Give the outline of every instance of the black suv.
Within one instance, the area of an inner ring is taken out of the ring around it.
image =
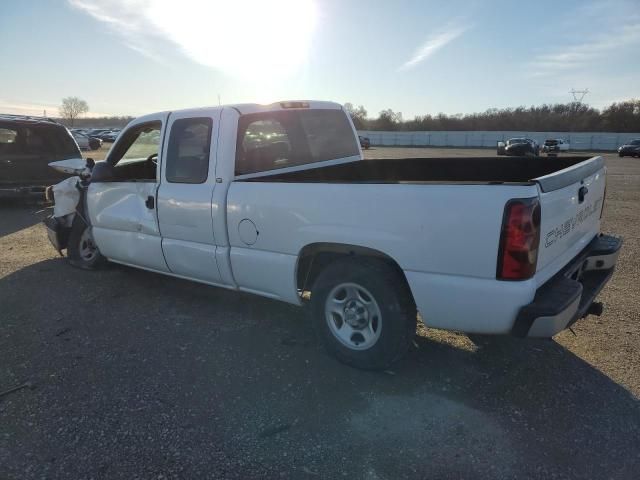
[[[635,157],[636,156],[640,157],[640,139],[635,139],[626,143],[617,149],[620,157],[629,156]]]
[[[82,156],[76,143],[70,133],[64,126],[49,118],[0,114],[0,198],[7,197],[42,196],[46,186],[68,177],[47,166],[49,162],[73,158],[81,158]]]

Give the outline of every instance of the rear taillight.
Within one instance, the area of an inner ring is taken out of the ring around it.
[[[527,199],[513,199],[505,205],[498,257],[496,278],[500,280],[525,280],[531,278],[535,273],[539,246],[541,213],[539,201],[536,197]]]
[[[602,200],[600,216],[600,218],[601,220],[603,215],[604,209],[604,205],[606,200],[607,188],[606,179],[605,181],[605,186]]]

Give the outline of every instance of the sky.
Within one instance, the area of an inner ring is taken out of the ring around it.
[[[468,1],[394,0],[25,0],[4,3],[0,12],[0,113],[55,115],[63,97],[76,96],[88,101],[91,115],[138,115],[164,110],[234,103],[267,103],[288,99],[316,99],[363,105],[371,118],[387,107],[401,112],[406,120],[423,114],[480,112],[489,109],[571,101],[570,89],[590,89],[584,101],[597,108],[625,99],[640,98],[640,0],[540,0],[533,2],[502,0]]]

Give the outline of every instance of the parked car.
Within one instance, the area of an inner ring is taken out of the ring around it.
[[[48,167],[48,163],[53,161],[73,158],[80,159],[81,155],[77,145],[69,131],[62,125],[49,118],[16,115],[0,114],[0,197],[12,197],[35,196],[41,197],[46,186],[67,177]]]
[[[550,154],[569,151],[570,147],[569,143],[563,139],[546,139],[543,146],[543,151]]]
[[[258,294],[309,308],[315,327],[327,349],[344,363],[363,368],[385,368],[405,353],[416,330],[417,310],[427,326],[480,334],[511,334],[521,337],[551,337],[591,312],[599,314],[602,306],[593,301],[613,273],[622,240],[599,234],[607,173],[602,157],[530,158],[440,158],[363,160],[356,132],[341,106],[330,102],[298,101],[264,105],[239,105],[156,113],[133,120],[117,139],[105,161],[96,163],[87,182],[90,165],[80,161],[55,162],[54,167],[83,174],[82,197],[73,181],[52,188],[78,195],[77,205],[56,205],[47,226],[53,244],[58,250],[66,248],[71,264],[86,269],[96,268],[107,260],[216,286]]]
[[[502,142],[498,142],[497,153],[498,155],[521,156],[538,156],[540,151],[540,147],[534,140],[525,138],[510,138],[506,143]]]
[[[111,132],[106,132],[101,135],[100,138],[105,142],[115,142],[116,139],[119,133],[120,132],[113,131],[109,131]]]
[[[90,148],[89,137],[76,131],[70,131],[71,134],[81,150],[89,150]]]
[[[91,137],[85,134],[78,131],[71,131],[72,135],[77,143],[81,150],[96,150],[101,148],[103,141],[96,137]]]
[[[368,149],[370,148],[371,144],[370,145],[370,140],[368,137],[360,136],[358,136],[361,148]]]
[[[110,130],[106,129],[92,129],[85,133],[91,137],[97,138],[101,138],[102,135],[108,132],[110,132]]]
[[[629,156],[640,157],[640,139],[635,139],[626,143],[618,148],[618,152],[620,157]]]

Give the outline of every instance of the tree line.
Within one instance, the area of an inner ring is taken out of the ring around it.
[[[416,116],[411,120],[404,120],[401,112],[396,112],[391,109],[382,110],[376,118],[369,118],[367,110],[361,105],[357,107],[350,103],[344,104],[358,130],[401,131],[530,131],[605,132],[640,133],[640,98],[614,103],[601,110],[579,102],[562,103],[536,106],[498,109],[494,108],[481,113],[447,115],[443,113]],[[93,118],[81,118],[90,109],[85,101],[76,97],[68,97],[63,99],[60,111],[61,122],[68,126],[85,127],[123,127],[134,118],[129,116],[117,116]]]
[[[69,128],[73,127],[76,128],[121,128],[127,125],[135,117],[127,116],[105,116],[101,117],[93,117],[75,118],[72,123],[69,118],[57,118],[56,120]]]
[[[350,114],[357,129],[362,130],[397,131],[531,131],[604,132],[640,132],[640,100],[634,99],[614,103],[601,110],[579,102],[536,106],[498,109],[489,109],[481,113],[447,115],[442,113],[417,116],[410,120],[404,120],[401,112],[396,112],[391,109],[382,110],[376,118],[369,118],[367,111],[362,105],[356,107],[350,103],[345,104],[345,108]]]

